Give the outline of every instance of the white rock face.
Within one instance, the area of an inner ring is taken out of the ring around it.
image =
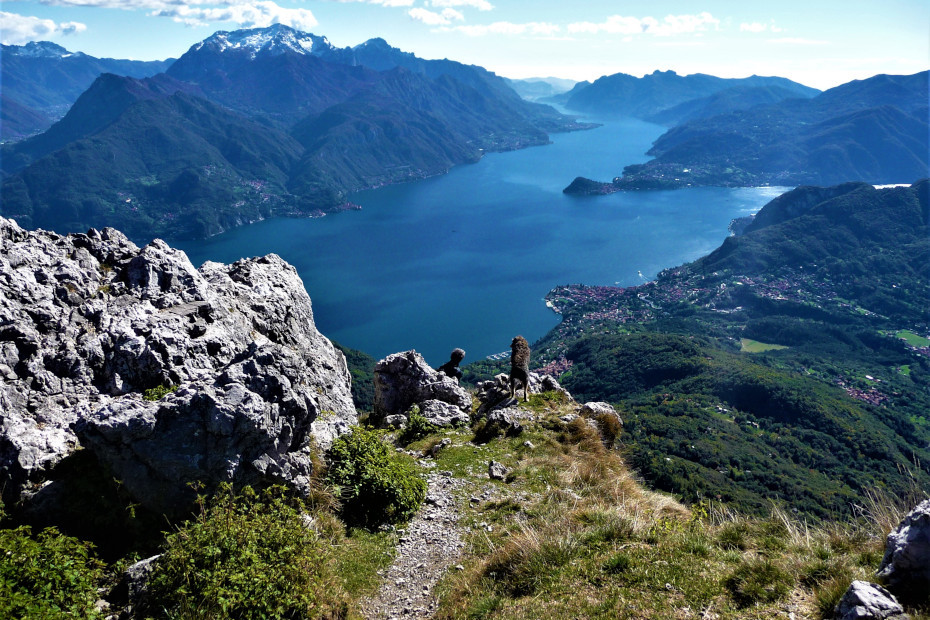
[[[879,585],[857,580],[853,582],[834,610],[836,620],[903,620],[907,618],[902,607],[892,594]]]
[[[930,591],[930,500],[925,500],[916,506],[887,537],[885,553],[877,575],[882,578],[891,590],[902,595]]]
[[[426,417],[434,416],[434,423],[440,423],[439,418],[457,417],[451,411],[456,408],[465,415],[465,420],[471,407],[471,397],[465,389],[460,387],[457,380],[438,372],[429,366],[420,354],[413,350],[390,355],[377,363],[374,370],[375,401],[374,406],[376,419],[383,422],[387,417],[394,415],[404,415],[413,404],[422,405],[428,401],[438,401],[450,405],[445,413],[440,412],[441,405],[432,402],[427,405]]]
[[[315,328],[310,300],[295,269],[276,255],[238,261],[230,266],[211,262],[196,270],[184,254],[157,239],[141,250],[115,229],[64,236],[42,231],[28,232],[0,217],[0,424],[0,482],[13,497],[43,481],[49,470],[79,447],[91,448],[137,500],[151,508],[169,513],[192,496],[187,483],[199,481],[210,487],[225,481],[244,484],[271,477],[305,489],[310,468],[310,447],[313,440],[324,447],[357,420],[344,356]],[[144,389],[170,385],[177,390],[155,402],[142,399]]]

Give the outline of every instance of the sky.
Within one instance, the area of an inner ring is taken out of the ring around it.
[[[926,0],[742,0],[640,1],[618,0],[130,0],[3,0],[0,10],[0,31],[4,45],[44,39],[93,56],[145,60],[175,58],[217,30],[263,27],[278,22],[326,37],[337,47],[354,46],[376,36],[425,59],[445,58],[478,65],[510,78],[555,77],[583,80],[621,72],[638,76],[658,70],[673,70],[681,74],[704,73],[725,77],[777,75],[822,89],[881,73],[910,74],[930,68],[930,3]]]

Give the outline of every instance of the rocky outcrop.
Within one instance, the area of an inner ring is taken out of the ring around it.
[[[139,502],[154,510],[172,512],[193,496],[187,483],[202,482],[209,488],[221,482],[252,483],[271,478],[307,490],[312,442],[325,446],[357,420],[344,356],[315,328],[310,300],[295,269],[274,254],[227,265],[209,262],[196,270],[184,254],[157,239],[141,250],[113,228],[66,236],[41,231],[29,232],[0,217],[0,433],[0,482],[8,496],[29,495],[61,460],[82,447],[92,450]],[[143,392],[160,387],[174,389],[159,400],[145,400]]]
[[[412,350],[390,355],[377,363],[374,372],[375,403],[373,421],[382,424],[396,415],[406,415],[413,405],[418,405],[422,413],[436,425],[447,425],[444,420],[458,419],[463,413],[466,423],[472,402],[471,397],[465,389],[460,387],[457,380],[431,368],[420,354]]]
[[[495,376],[494,379],[482,382],[477,385],[477,391],[476,395],[480,403],[477,413],[482,416],[494,410],[508,408],[517,404],[517,399],[510,394],[509,381],[509,375],[501,373]],[[536,394],[546,392],[558,392],[569,402],[573,402],[570,393],[560,385],[556,379],[550,375],[531,372],[529,376],[529,394]]]
[[[455,405],[435,399],[430,399],[419,404],[420,413],[429,424],[440,427],[450,427],[467,425],[470,421],[470,417],[468,412]]]
[[[891,590],[903,596],[921,592],[925,593],[930,592],[930,500],[925,500],[915,507],[887,537],[885,553],[877,574]]]
[[[839,620],[905,620],[909,617],[904,613],[904,609],[890,592],[875,584],[857,580],[852,583],[834,610],[834,619]]]
[[[602,416],[607,416],[615,419],[619,425],[623,423],[613,406],[610,403],[593,401],[583,404],[580,410],[580,414],[585,417],[593,419],[596,419]]]

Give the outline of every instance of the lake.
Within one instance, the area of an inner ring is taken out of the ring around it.
[[[448,175],[354,194],[350,199],[364,208],[316,219],[277,218],[240,228],[204,241],[180,243],[196,266],[208,260],[232,262],[242,257],[277,253],[296,267],[312,300],[317,327],[327,337],[380,358],[394,352],[416,348],[433,367],[445,362],[455,346],[467,350],[466,364],[508,349],[512,337],[521,333],[532,343],[558,323],[559,317],[545,306],[544,295],[556,285],[574,283],[632,285],[651,279],[662,269],[696,259],[717,247],[727,235],[730,219],[754,212],[787,188],[694,188],[666,191],[626,192],[594,197],[567,196],[561,192],[577,175],[608,181],[626,165],[647,160],[645,153],[664,128],[637,120],[611,121],[594,130],[552,135],[553,144],[512,152],[488,154],[477,163],[455,167]]]

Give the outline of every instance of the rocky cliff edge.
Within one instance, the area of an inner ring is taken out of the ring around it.
[[[51,232],[22,230],[14,221],[0,218],[0,482],[6,501],[33,498],[47,490],[52,469],[78,450],[90,449],[137,500],[151,509],[171,514],[194,499],[189,482],[202,482],[209,488],[221,482],[245,484],[271,479],[308,491],[312,442],[324,447],[357,420],[345,358],[315,327],[310,300],[295,269],[276,255],[241,260],[230,265],[208,262],[196,270],[185,255],[158,239],[141,249],[113,229],[63,236]],[[142,396],[153,387],[169,392],[155,401]]]

